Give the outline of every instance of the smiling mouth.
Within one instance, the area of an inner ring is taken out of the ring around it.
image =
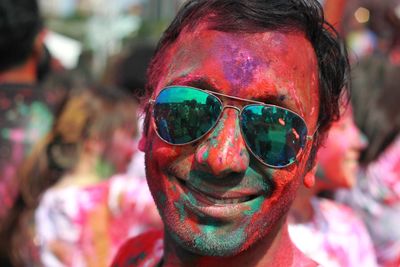
[[[182,188],[186,193],[190,193],[198,202],[208,205],[222,206],[242,204],[253,200],[259,196],[254,194],[250,195],[244,195],[244,194],[233,196],[228,196],[212,194],[202,191],[196,188],[182,179],[176,178]]]
[[[183,179],[178,178],[177,176],[171,175],[170,177],[173,179],[177,189],[183,197],[181,199],[182,203],[189,213],[197,217],[197,220],[211,219],[215,222],[228,222],[242,220],[258,211],[258,207],[266,200],[266,194],[262,189],[254,188],[242,188],[225,186],[225,187],[205,184],[201,186],[195,186],[191,183]],[[203,222],[207,224],[209,222]]]

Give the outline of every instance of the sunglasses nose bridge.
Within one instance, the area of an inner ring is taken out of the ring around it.
[[[240,108],[229,106],[225,106],[222,111],[218,123],[209,135],[198,147],[196,153],[196,160],[202,165],[209,169],[211,173],[217,177],[222,177],[221,178],[229,176],[229,173],[242,173],[247,170],[249,163],[249,156],[240,128],[239,121],[238,123]],[[229,112],[231,108],[239,112]]]
[[[235,120],[234,126],[235,128],[238,127],[240,128],[240,124],[239,120],[240,120],[241,109],[236,106],[230,105],[224,105],[221,112],[219,119],[220,121],[223,118],[225,110],[233,109],[233,110],[237,111],[236,115],[234,120]],[[240,133],[241,134],[242,134],[241,130]],[[225,120],[228,119],[227,117]]]
[[[228,108],[233,109],[237,111],[238,111],[239,115],[241,110],[241,109],[235,106],[231,105],[224,105],[223,107],[223,111],[222,112],[226,109],[230,109]]]

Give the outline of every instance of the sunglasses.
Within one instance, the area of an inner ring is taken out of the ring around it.
[[[153,108],[153,116],[157,135],[164,141],[171,145],[186,145],[198,141],[209,133],[217,124],[225,108],[235,108],[239,113],[240,129],[246,145],[251,154],[266,166],[274,168],[283,168],[293,163],[303,150],[307,141],[314,137],[307,135],[307,126],[303,118],[296,113],[285,108],[259,102],[186,86],[168,86],[160,91],[157,97],[149,101]],[[240,108],[229,105],[224,105],[220,97],[248,103]]]

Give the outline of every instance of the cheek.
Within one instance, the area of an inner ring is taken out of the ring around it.
[[[180,153],[179,147],[169,145],[159,139],[157,135],[153,132],[149,134],[148,139],[148,146],[146,149],[146,154],[148,154],[150,160],[149,164],[155,165],[159,168],[165,169],[170,163],[172,161],[178,157]]]
[[[359,150],[360,150],[365,147],[366,143],[366,142],[363,138],[363,136],[358,128],[354,125],[343,135],[347,136],[348,145],[349,149],[352,148]]]
[[[340,170],[340,165],[344,155],[343,154],[343,150],[339,147],[335,145],[336,146],[327,146],[329,144],[324,144],[328,147],[322,147],[318,153],[318,164],[323,168],[324,172],[328,172],[328,170],[333,169]]]
[[[349,141],[349,137],[344,134],[342,133],[344,132],[335,131],[331,131],[326,142],[320,152],[322,160],[323,159],[327,159],[324,161],[341,161],[345,155],[346,151],[349,149],[351,141]]]
[[[170,178],[167,173],[167,171],[170,165],[177,157],[179,153],[176,150],[176,148],[170,146],[158,139],[155,135],[149,134],[148,141],[145,154],[146,166],[146,174],[148,185],[158,207],[164,209],[167,205],[167,199],[177,199],[180,197],[175,195],[176,191],[171,185],[168,181]]]
[[[322,170],[326,179],[332,180],[339,180],[342,175],[344,170],[344,166],[343,164],[345,160],[347,141],[338,139],[333,142],[328,142],[323,146],[318,153],[318,163]],[[330,139],[333,135],[329,137]]]
[[[149,144],[149,146],[146,153],[148,158],[148,164],[147,164],[152,171],[158,173],[155,175],[160,176],[165,175],[168,173],[172,173],[177,175],[181,177],[186,177],[190,171],[192,166],[194,155],[193,150],[191,146],[174,146],[167,144],[161,140],[154,133],[148,137],[148,140],[153,140]]]
[[[268,214],[268,210],[277,203],[285,203],[290,206],[291,201],[296,194],[296,190],[300,183],[301,179],[299,178],[300,174],[298,166],[289,166],[287,170],[270,170],[271,174],[267,175],[273,180],[273,192],[271,196],[268,196],[268,201],[265,201],[262,206],[262,211],[260,212],[260,216],[265,216],[265,214]]]
[[[246,226],[247,237],[246,244],[252,244],[260,238],[260,236],[264,236],[273,229],[272,228],[277,222],[282,221],[282,219],[289,210],[300,184],[300,179],[293,177],[297,177],[297,175],[293,175],[293,172],[274,170],[271,176],[275,183],[274,193],[263,202],[256,213],[253,214],[250,223]]]

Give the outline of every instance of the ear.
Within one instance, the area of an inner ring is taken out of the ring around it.
[[[146,115],[145,115],[142,127],[139,128],[142,128],[141,133],[140,139],[138,144],[138,148],[141,152],[145,152],[146,150],[148,140],[147,140],[150,130],[151,124],[150,126],[151,120],[150,115],[148,114]]]
[[[308,171],[304,177],[303,184],[304,182],[305,187],[310,188],[312,188],[314,186],[315,182],[315,175],[317,168],[317,164],[314,164],[314,165],[311,170]]]
[[[147,136],[144,134],[143,134],[140,139],[138,144],[138,148],[141,152],[145,152],[147,144]]]

